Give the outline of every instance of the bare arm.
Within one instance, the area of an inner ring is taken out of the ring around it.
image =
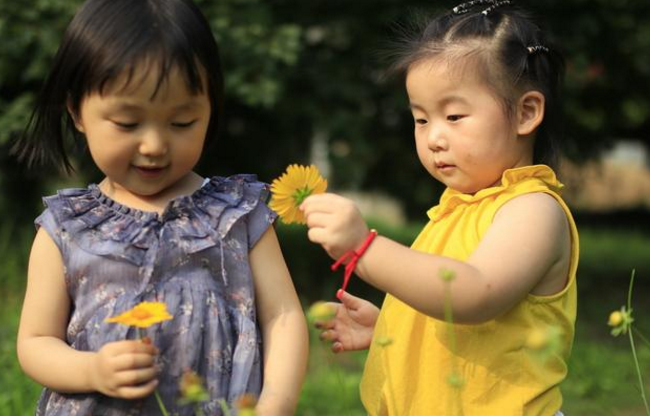
[[[264,378],[263,389],[256,410],[260,416],[281,415],[290,415],[294,414],[306,369],[308,349],[308,339],[306,321],[281,251],[274,229],[270,227],[251,251],[250,258],[255,285],[257,308],[263,335],[264,357]]]
[[[529,293],[544,294],[556,293],[564,287],[570,260],[570,243],[569,230],[565,215],[558,203],[550,195],[536,193],[520,196],[505,204],[497,214],[490,228],[477,248],[466,262],[413,250],[382,236],[377,237],[358,264],[356,273],[370,284],[392,295],[433,318],[444,319],[444,281],[439,278],[442,270],[450,270],[456,275],[452,285],[452,304],[455,321],[461,323],[478,323],[492,319],[510,309]],[[310,239],[322,245],[334,259],[348,250],[359,247],[369,231],[351,201],[332,194],[309,197],[303,205],[308,221]]]
[[[155,347],[135,341],[127,341],[108,344],[98,352],[84,352],[73,349],[65,341],[65,334],[70,312],[70,301],[65,285],[62,259],[58,248],[46,231],[41,228],[38,232],[33,244],[29,263],[27,287],[20,322],[17,344],[18,357],[23,370],[37,382],[56,391],[73,393],[98,391],[111,396],[126,398],[136,398],[146,396],[154,390],[156,385],[154,361]]]

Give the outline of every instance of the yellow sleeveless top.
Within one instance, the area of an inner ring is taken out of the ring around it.
[[[558,385],[567,375],[567,362],[573,342],[577,301],[575,280],[579,254],[577,230],[569,209],[559,195],[562,185],[549,167],[540,165],[505,170],[500,186],[484,189],[472,196],[448,189],[442,195],[440,204],[428,211],[430,220],[412,245],[413,249],[465,261],[475,249],[490,226],[498,209],[511,199],[526,193],[543,192],[553,196],[565,211],[571,232],[571,262],[567,286],[559,293],[549,296],[529,295],[507,313],[493,320],[477,325],[454,325],[455,353],[450,350],[450,325],[420,313],[390,295],[386,296],[375,329],[360,388],[362,401],[370,416],[414,416],[549,416],[561,409],[562,397]],[[529,348],[527,341],[532,333],[556,334],[543,352]],[[449,378],[454,374],[460,376],[461,386]]]

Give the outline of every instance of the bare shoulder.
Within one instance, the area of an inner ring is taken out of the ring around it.
[[[500,208],[495,217],[495,221],[501,221],[505,219],[517,219],[530,221],[530,227],[540,227],[546,229],[556,226],[558,230],[563,229],[568,231],[568,225],[566,213],[556,198],[546,193],[540,192],[535,192],[522,195],[514,198],[506,203]]]
[[[548,194],[539,192],[526,194],[512,199],[501,208],[495,217],[495,223],[504,223],[520,237],[520,244],[528,246],[540,262],[537,266],[541,276],[530,292],[537,295],[550,295],[558,292],[563,289],[567,281],[571,258],[571,233],[567,215],[557,199]]]

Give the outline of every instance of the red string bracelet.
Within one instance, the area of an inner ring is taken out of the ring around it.
[[[361,246],[358,250],[351,250],[343,254],[331,267],[331,271],[336,271],[341,264],[347,260],[350,260],[345,266],[344,278],[342,286],[337,292],[336,297],[340,300],[344,291],[345,291],[349,282],[351,276],[356,267],[358,261],[368,248],[378,233],[375,229],[372,229]]]

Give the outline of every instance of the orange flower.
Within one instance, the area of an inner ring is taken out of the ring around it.
[[[166,304],[162,302],[142,302],[132,308],[132,309],[117,316],[105,319],[105,322],[112,323],[119,323],[124,325],[133,326],[141,328],[146,328],[150,326],[174,318],[166,311]]]
[[[298,208],[307,197],[313,194],[324,193],[327,187],[327,181],[321,176],[319,171],[316,166],[312,165],[307,167],[302,165],[292,164],[287,169],[285,173],[273,181],[271,186],[272,198],[268,206],[275,211],[285,224],[297,223],[304,224],[305,220],[304,215]]]

